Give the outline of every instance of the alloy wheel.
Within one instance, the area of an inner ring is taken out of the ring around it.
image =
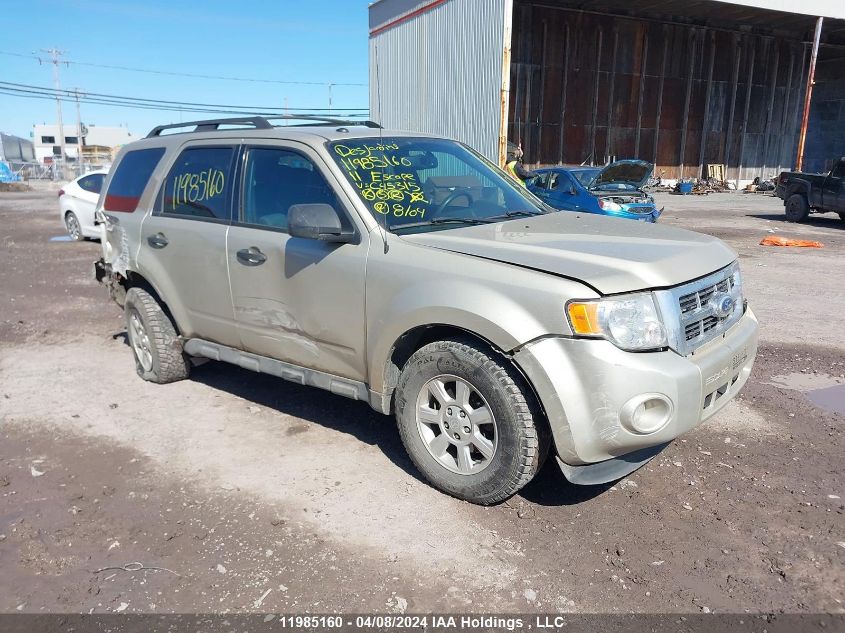
[[[489,466],[495,456],[498,444],[498,432],[495,418],[489,405],[477,388],[468,381],[457,376],[444,374],[435,377],[425,383],[418,396],[416,406],[416,418],[418,431],[429,453],[444,467],[452,472],[463,475],[474,475]]]
[[[66,216],[65,220],[67,232],[73,239],[78,240],[81,236],[81,228],[78,220],[74,213],[70,212]]]
[[[131,345],[137,359],[144,371],[148,372],[152,370],[153,363],[152,350],[149,338],[143,323],[138,313],[133,310],[130,315],[128,333]]]

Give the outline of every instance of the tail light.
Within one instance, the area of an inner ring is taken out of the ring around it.
[[[57,197],[61,198],[60,197],[64,195],[65,195],[65,191],[63,189],[59,189]]]

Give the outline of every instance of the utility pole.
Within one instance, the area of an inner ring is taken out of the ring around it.
[[[795,170],[801,172],[803,165],[805,144],[810,111],[811,101],[814,83],[814,78],[823,21],[823,17],[818,17],[816,24],[805,95],[803,114],[799,136]]]
[[[53,65],[54,83],[56,92],[57,114],[60,144],[60,157],[63,170],[66,163],[66,152],[64,132],[62,118],[62,113],[60,93],[59,64],[62,63],[60,59],[66,52],[54,48],[52,49],[41,49],[41,51],[50,55],[50,61]]]
[[[82,148],[83,148],[83,139],[81,118],[80,111],[80,96],[84,96],[77,86],[73,91],[76,101],[76,113],[77,145],[77,164],[80,172],[77,175],[81,176],[85,171],[84,166],[85,166]]]

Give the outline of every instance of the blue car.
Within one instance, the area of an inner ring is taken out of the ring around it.
[[[663,211],[656,208],[652,197],[641,190],[653,171],[653,165],[645,161],[635,160],[620,160],[603,167],[544,168],[533,171],[538,175],[527,183],[527,188],[552,207],[563,210],[586,212],[654,223]]]

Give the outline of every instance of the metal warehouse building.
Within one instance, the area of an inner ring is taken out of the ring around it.
[[[710,0],[599,0],[592,2],[568,0],[379,0],[370,6],[370,115],[388,128],[408,129],[454,137],[476,148],[492,160],[503,160],[507,140],[522,144],[528,164],[603,164],[613,158],[642,158],[655,163],[665,178],[699,177],[708,163],[726,165],[728,179],[743,182],[794,166],[817,17],[824,17],[805,151],[804,170],[822,170],[828,160],[845,154],[845,2],[766,0],[727,2]]]

